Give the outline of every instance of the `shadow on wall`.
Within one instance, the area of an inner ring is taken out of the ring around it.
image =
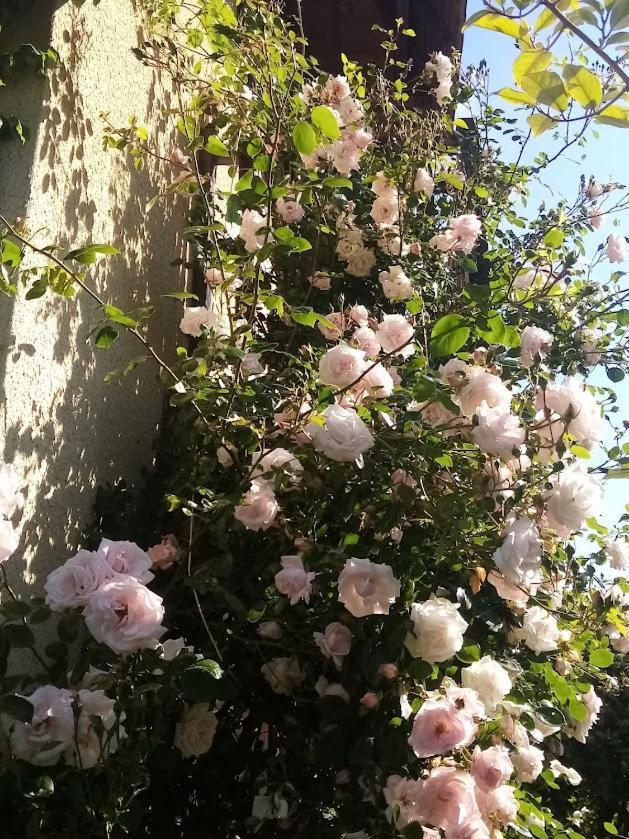
[[[29,102],[23,119],[31,124],[31,141],[23,148],[12,148],[9,166],[0,169],[0,208],[11,217],[25,216],[30,235],[39,243],[79,246],[91,242],[111,242],[121,253],[88,270],[88,279],[106,300],[128,310],[152,303],[158,307],[148,334],[158,352],[172,359],[179,311],[175,301],[159,299],[162,293],[182,288],[180,269],[169,266],[182,252],[181,235],[188,209],[183,202],[158,204],[147,214],[146,205],[172,176],[167,163],[137,171],[123,153],[103,150],[100,113],[109,111],[112,123],[122,125],[133,112],[169,154],[176,139],[162,112],[170,106],[170,95],[153,72],[139,65],[129,51],[138,42],[137,18],[126,0],[103,0],[99,6],[66,4],[53,15],[53,44],[61,53],[62,65],[46,80],[21,81],[10,93],[19,102]],[[142,353],[143,348],[125,333],[109,351],[98,350],[86,341],[100,318],[93,303],[81,293],[73,301],[49,296],[33,301],[23,300],[23,290],[15,301],[3,299],[0,314],[0,334],[11,336],[0,352],[0,459],[14,463],[26,476],[28,499],[23,515],[20,547],[11,564],[14,578],[23,557],[27,583],[39,582],[74,551],[89,520],[96,486],[122,477],[134,481],[143,466],[149,466],[164,399],[156,365],[149,360],[132,374],[106,385],[104,375]]]

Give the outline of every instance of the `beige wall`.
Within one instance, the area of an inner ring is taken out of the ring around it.
[[[151,166],[137,173],[124,152],[103,151],[101,112],[108,112],[113,125],[123,125],[134,112],[168,155],[176,141],[161,113],[172,101],[167,82],[139,63],[130,51],[143,39],[140,13],[129,0],[88,0],[80,5],[39,0],[21,20],[22,32],[8,32],[17,41],[46,36],[61,55],[61,64],[48,79],[11,82],[0,100],[0,111],[14,110],[32,130],[26,147],[5,143],[0,148],[0,210],[11,218],[23,217],[36,242],[81,245],[90,242],[110,242],[122,251],[90,271],[90,280],[103,296],[125,309],[152,302],[159,307],[150,334],[155,345],[172,358],[180,305],[159,295],[183,288],[181,271],[169,264],[182,254],[181,235],[188,207],[182,198],[175,206],[171,199],[146,213],[145,206],[171,173]],[[121,382],[104,384],[104,374],[142,352],[130,336],[122,336],[110,351],[97,350],[85,342],[99,315],[85,295],[68,302],[52,296],[26,302],[23,289],[15,300],[0,298],[0,460],[12,462],[25,477],[28,497],[21,521],[21,545],[7,568],[12,581],[35,582],[38,589],[45,574],[77,549],[81,529],[89,520],[96,486],[122,477],[133,481],[142,465],[148,465],[163,403],[156,366],[148,362]]]

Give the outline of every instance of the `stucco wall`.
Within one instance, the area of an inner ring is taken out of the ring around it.
[[[87,0],[81,6],[69,1],[49,8],[40,0],[9,35],[17,41],[47,36],[61,55],[61,64],[48,79],[13,82],[3,90],[0,111],[15,110],[32,131],[26,147],[4,143],[0,149],[0,209],[11,218],[22,217],[36,242],[81,245],[90,242],[110,242],[122,252],[90,270],[90,280],[104,297],[125,309],[153,302],[159,308],[149,334],[154,344],[172,358],[180,305],[160,298],[161,294],[183,288],[182,270],[169,265],[182,254],[181,236],[187,209],[184,201],[158,204],[147,214],[145,207],[171,173],[150,165],[142,172],[135,171],[125,153],[102,150],[102,113],[107,111],[112,124],[122,126],[133,112],[168,155],[177,141],[161,112],[172,103],[168,81],[140,64],[130,51],[143,39],[140,11],[128,0]],[[155,365],[147,362],[137,372],[112,385],[103,383],[106,373],[142,351],[130,336],[122,336],[110,351],[97,350],[85,340],[99,318],[95,307],[84,295],[69,301],[49,296],[26,302],[23,289],[15,300],[0,299],[0,460],[14,463],[25,478],[28,499],[21,519],[21,544],[8,567],[11,582],[39,589],[44,575],[76,550],[82,528],[89,519],[96,486],[123,477],[132,481],[151,460],[152,446],[164,401]]]

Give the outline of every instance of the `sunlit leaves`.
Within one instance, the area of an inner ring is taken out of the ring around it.
[[[585,108],[594,108],[601,104],[603,97],[603,90],[602,85],[598,77],[585,67],[572,64],[564,66],[563,73],[563,78],[567,92],[574,99]]]
[[[434,355],[439,356],[451,354],[457,352],[465,344],[469,337],[471,330],[464,317],[459,314],[450,314],[439,319],[432,329],[431,335],[430,350]]]
[[[302,120],[295,126],[292,133],[292,138],[296,148],[299,153],[305,155],[309,155],[313,153],[317,146],[317,140],[315,132],[311,124]]]
[[[331,140],[336,140],[340,135],[340,129],[336,118],[331,110],[327,106],[319,105],[312,109],[311,118],[312,123],[318,128],[325,137]]]
[[[502,15],[482,10],[469,17],[465,24],[465,28],[474,26],[505,34],[517,39],[524,38],[528,32],[528,26],[525,22],[512,19]]]

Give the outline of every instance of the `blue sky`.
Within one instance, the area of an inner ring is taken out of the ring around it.
[[[550,203],[560,195],[575,198],[580,175],[593,176],[600,182],[612,181],[629,184],[629,174],[627,162],[627,141],[629,134],[618,128],[599,126],[599,139],[589,138],[585,148],[572,147],[563,158],[551,165],[544,173],[544,185],[536,188],[528,209],[532,212],[542,199]],[[507,36],[473,27],[465,32],[463,66],[478,65],[483,58],[488,62],[490,74],[490,90],[494,91],[505,86],[514,86],[511,65],[518,53],[513,40]],[[604,508],[599,519],[606,524],[613,524],[623,512],[628,499],[629,481],[607,481]],[[626,380],[615,386],[619,395],[622,417],[629,418],[629,384]],[[551,134],[545,134],[530,143],[531,158],[541,151],[550,152],[552,145]],[[612,229],[609,220],[603,229],[590,234],[589,242],[592,254]],[[591,378],[592,383],[610,385],[604,371],[598,369]],[[502,157],[514,159],[518,151],[516,147],[505,144],[502,149]],[[468,16],[484,7],[481,0],[468,0]],[[619,216],[622,232],[629,233],[629,217],[625,214]],[[604,263],[598,269],[602,281],[606,280],[610,272],[610,266]],[[629,271],[629,264],[616,266]],[[592,463],[601,462],[594,453]],[[519,112],[523,120],[523,112]]]

